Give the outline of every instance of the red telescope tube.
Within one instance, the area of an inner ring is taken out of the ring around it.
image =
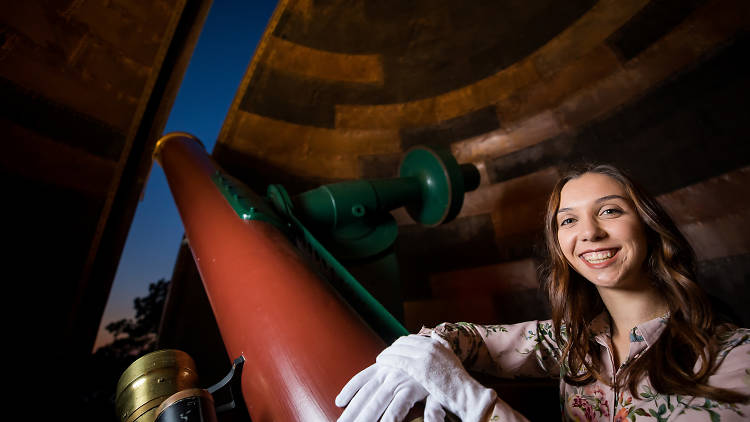
[[[246,360],[241,378],[242,393],[253,421],[334,421],[342,412],[334,403],[335,397],[346,382],[356,373],[372,363],[385,344],[331,288],[310,269],[287,238],[269,223],[257,220],[243,221],[235,212],[211,179],[217,168],[196,138],[186,133],[170,133],[158,141],[155,156],[163,168],[183,222],[188,240],[229,356],[233,358],[243,355]]]

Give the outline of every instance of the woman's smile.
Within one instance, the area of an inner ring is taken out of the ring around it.
[[[619,248],[607,248],[603,249],[602,248],[594,250],[585,251],[578,256],[591,268],[603,268],[608,266],[614,262]]]

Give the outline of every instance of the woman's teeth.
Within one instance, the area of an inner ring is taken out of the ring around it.
[[[591,252],[582,254],[582,258],[588,262],[593,264],[597,264],[606,261],[614,255],[616,251],[614,250],[603,251]]]

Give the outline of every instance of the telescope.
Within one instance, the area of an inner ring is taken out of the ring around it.
[[[342,412],[333,402],[340,389],[353,375],[371,364],[388,343],[409,332],[347,269],[342,261],[368,261],[390,252],[398,234],[398,226],[390,211],[403,206],[413,220],[429,227],[452,221],[462,208],[464,193],[479,187],[479,171],[471,164],[459,165],[449,151],[420,145],[405,152],[396,177],[389,179],[348,181],[326,185],[292,196],[281,185],[271,184],[264,197],[254,192],[214,163],[197,137],[181,132],[166,134],[157,143],[153,156],[162,166],[185,228],[186,236],[229,356],[236,357],[232,370],[219,384],[201,389],[193,360],[182,351],[168,350],[156,351],[137,360],[123,373],[116,392],[116,408],[121,422],[168,422],[180,420],[216,421],[216,412],[235,406],[235,399],[242,400],[252,421],[335,421]],[[226,388],[232,398],[228,403],[214,404],[214,393]],[[421,416],[416,406],[406,420],[416,420]]]

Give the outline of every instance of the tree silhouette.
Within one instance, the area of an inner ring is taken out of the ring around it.
[[[115,414],[114,399],[116,385],[124,370],[137,358],[155,349],[159,324],[170,282],[160,278],[157,282],[149,284],[147,296],[134,298],[135,317],[122,319],[108,324],[105,329],[114,335],[113,342],[97,349],[86,364],[85,376],[77,380],[80,384],[76,395],[69,404],[80,410],[79,416],[84,420],[111,421],[120,421]]]
[[[110,323],[104,328],[114,336],[114,341],[110,344],[102,347],[96,353],[105,353],[124,358],[140,355],[154,350],[159,324],[170,282],[160,278],[156,283],[149,283],[149,294],[144,297],[138,297],[134,299],[135,317],[123,319]]]

